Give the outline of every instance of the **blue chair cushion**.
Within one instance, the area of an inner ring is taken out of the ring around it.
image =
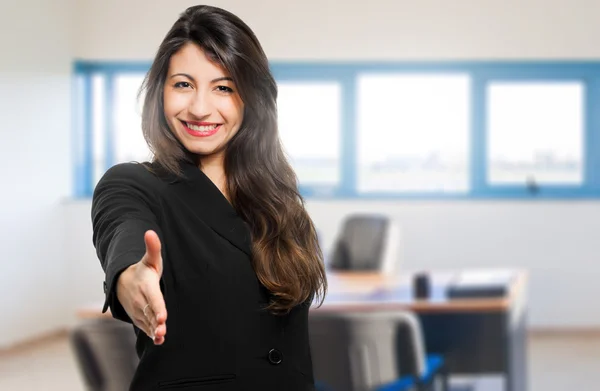
[[[423,383],[429,383],[442,367],[444,361],[442,355],[431,354],[426,357],[426,370],[423,376],[419,380]],[[403,391],[415,386],[416,382],[414,376],[410,375],[407,375],[394,382],[378,387],[376,391]]]

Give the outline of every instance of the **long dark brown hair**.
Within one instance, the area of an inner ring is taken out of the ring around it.
[[[244,105],[244,117],[240,129],[227,145],[224,160],[228,194],[236,211],[250,226],[253,245],[252,263],[259,280],[271,293],[272,300],[268,308],[277,313],[286,313],[297,305],[318,299],[321,303],[328,288],[322,254],[315,228],[304,206],[304,201],[298,190],[297,178],[286,158],[278,135],[277,112],[277,85],[270,71],[267,57],[252,30],[236,16],[220,8],[202,5],[188,8],[175,23],[162,42],[141,89],[145,94],[142,118],[142,127],[145,138],[153,154],[153,160],[172,173],[179,175],[179,161],[186,160],[196,163],[198,158],[185,149],[170,130],[164,114],[163,99],[164,86],[171,56],[189,42],[196,44],[217,64],[223,67],[233,79]]]

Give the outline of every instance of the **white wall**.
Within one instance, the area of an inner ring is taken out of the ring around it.
[[[600,33],[597,17],[600,13],[600,2],[593,0],[381,0],[346,1],[342,0],[305,0],[301,1],[259,0],[217,0],[209,3],[230,10],[247,22],[256,33],[271,59],[492,59],[586,58],[599,56],[600,48],[595,39]],[[77,57],[89,59],[148,59],[152,57],[165,34],[180,13],[188,6],[203,2],[180,0],[161,1],[133,0],[107,0],[103,1],[79,0]]]
[[[64,255],[63,234],[68,231],[63,224],[64,211],[59,201],[70,193],[70,86],[70,69],[73,55],[72,8],[71,0],[46,1],[42,0],[31,0],[26,2],[6,1],[0,2],[0,102],[0,177],[2,181],[0,196],[0,238],[2,250],[0,276],[0,347],[62,326],[69,309],[64,305],[67,294],[64,288],[67,262]]]
[[[0,232],[4,254],[0,276],[0,310],[7,315],[0,324],[0,347],[72,321],[75,307],[89,302],[102,300],[102,272],[91,244],[89,201],[58,202],[70,190],[70,114],[69,67],[73,58],[108,60],[150,60],[168,28],[192,1],[96,0],[32,0],[25,2],[3,2],[0,7],[0,43],[4,53],[0,59],[0,123],[3,189],[0,216]],[[532,59],[596,59],[600,57],[600,26],[595,19],[600,13],[600,2],[589,0],[479,0],[363,1],[321,0],[289,1],[267,0],[232,0],[212,2],[238,14],[255,30],[271,60],[293,60]],[[337,202],[309,201],[308,208],[324,236],[326,250],[331,244],[344,214],[366,210],[390,212],[403,222],[405,245],[403,264],[408,268],[439,268],[469,266],[514,266],[530,268],[531,324],[538,326],[600,326],[600,313],[584,302],[600,295],[599,268],[594,261],[600,250],[595,237],[600,219],[600,203],[592,202]]]

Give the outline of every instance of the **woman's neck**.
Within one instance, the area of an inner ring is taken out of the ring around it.
[[[223,194],[228,201],[229,199],[229,195],[227,189],[227,180],[224,167],[224,162],[223,158],[217,156],[213,157],[211,156],[202,158],[199,167],[203,172],[215,185]]]

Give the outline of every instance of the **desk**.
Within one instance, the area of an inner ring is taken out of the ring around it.
[[[488,298],[448,299],[446,289],[457,276],[471,271],[435,271],[430,274],[432,282],[432,293],[429,300],[413,299],[411,284],[413,273],[405,272],[396,276],[360,272],[338,273],[328,275],[329,291],[323,306],[310,311],[354,311],[407,310],[415,312],[420,318],[428,352],[444,354],[450,375],[488,375],[499,374],[504,376],[505,391],[526,391],[527,383],[526,284],[526,272],[516,270],[510,272],[512,277],[506,288],[507,294],[501,297]],[[102,303],[79,308],[77,315],[81,318],[111,317],[110,313],[101,314]]]
[[[398,276],[387,276],[369,273],[337,273],[329,277],[329,292],[322,306],[310,311],[353,311],[408,310],[417,314],[421,322],[428,352],[444,354],[450,375],[503,375],[505,391],[525,391],[527,387],[527,374],[526,285],[526,273],[522,271],[507,271],[511,277],[506,286],[507,295],[490,298],[448,299],[446,289],[458,275],[470,271],[431,272],[432,292],[429,300],[415,299],[412,294],[412,273],[406,272]]]

